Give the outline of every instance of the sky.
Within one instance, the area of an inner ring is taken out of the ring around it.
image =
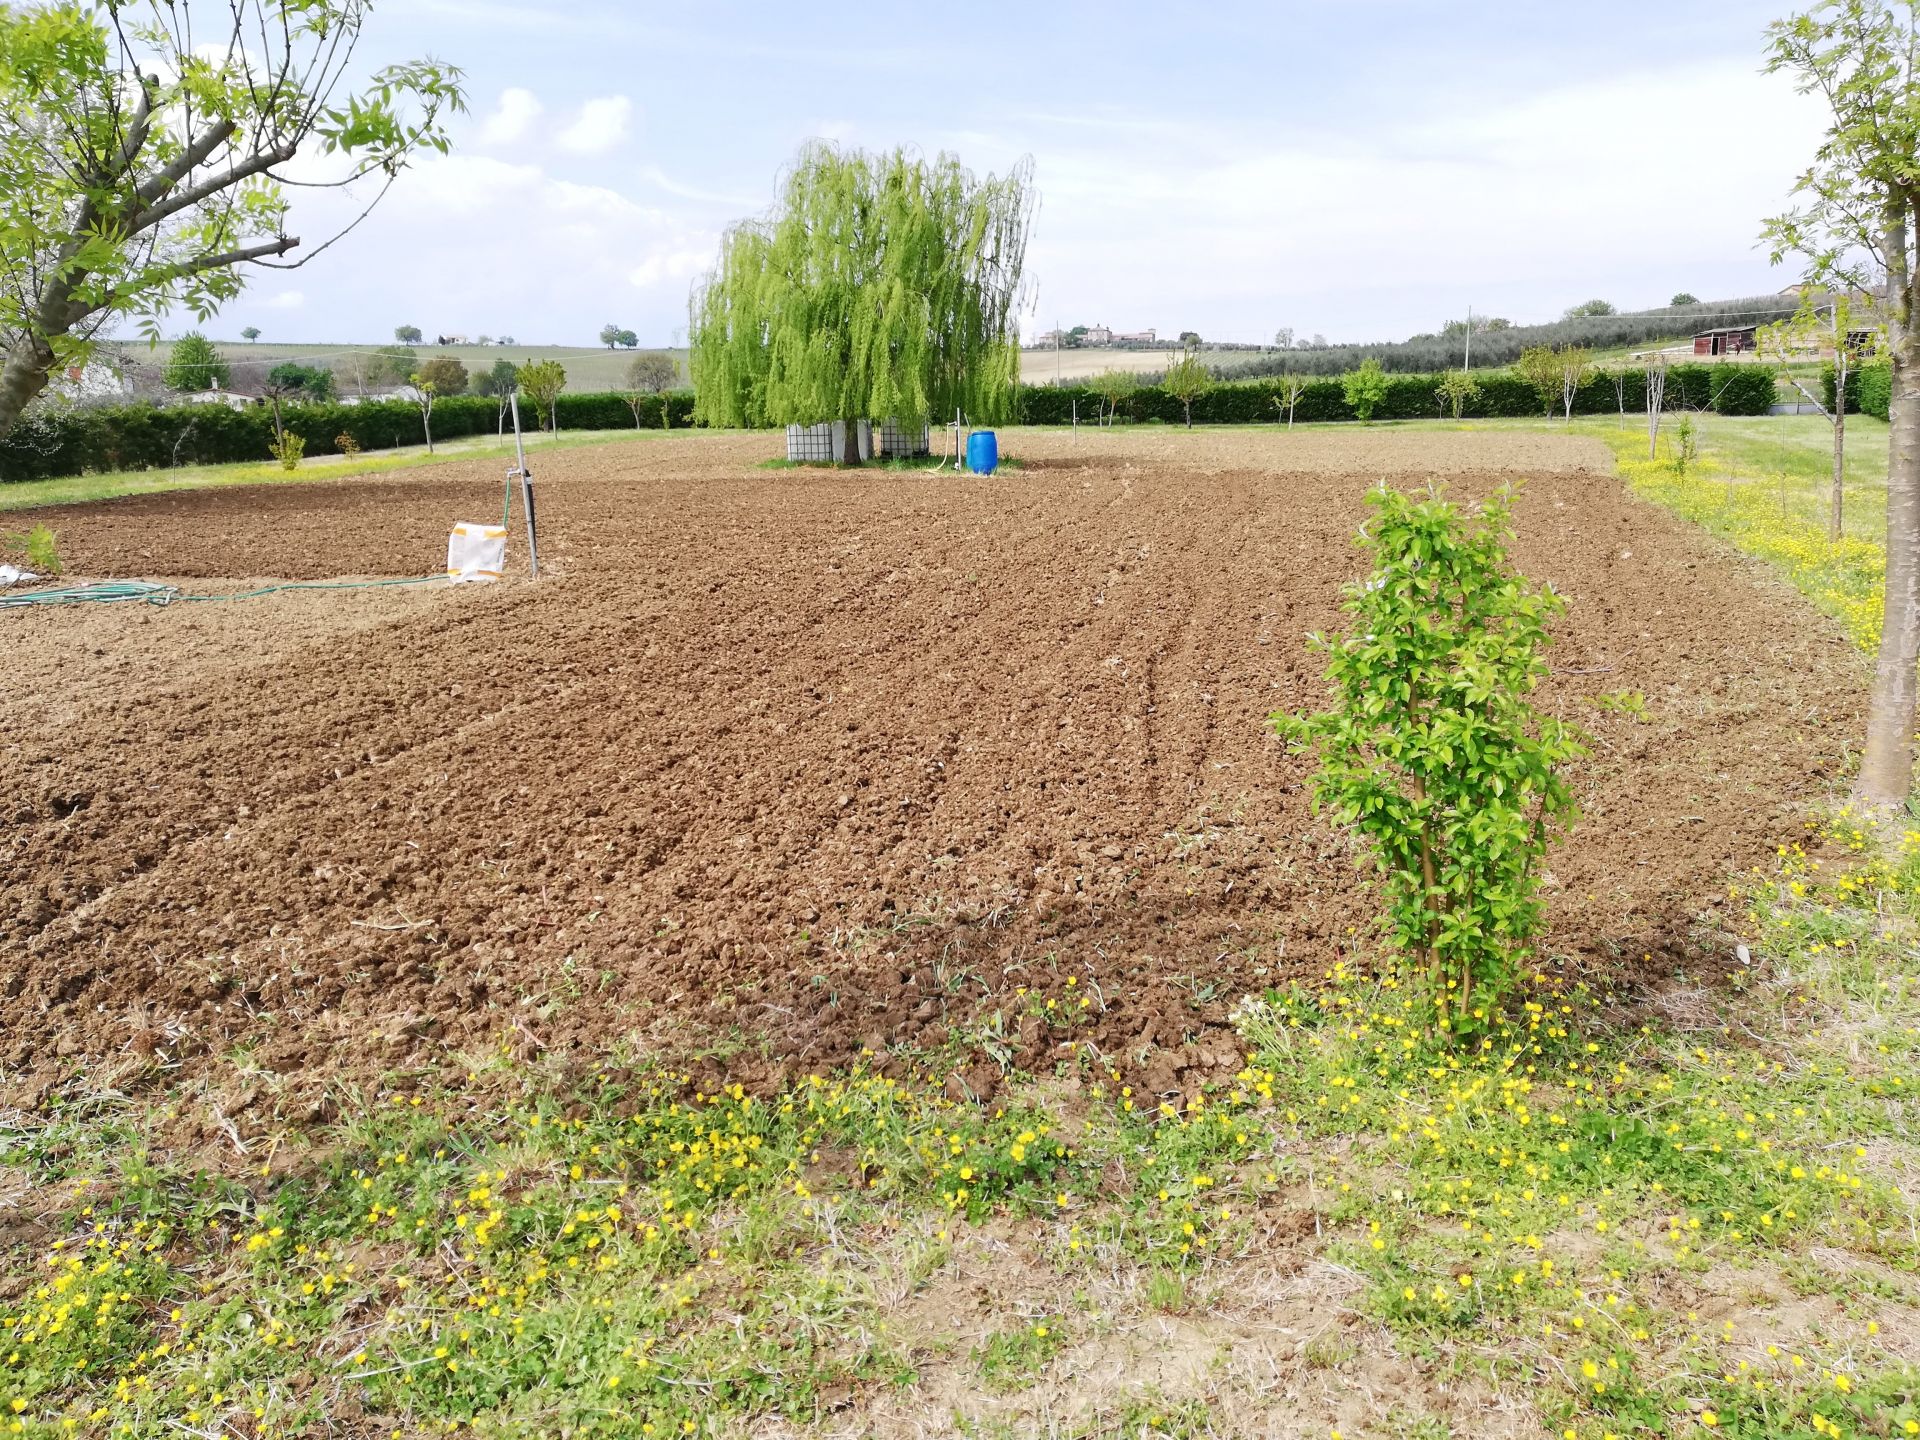
[[[452,154],[418,161],[354,233],[298,271],[260,274],[205,330],[226,339],[252,324],[275,341],[384,342],[404,323],[434,334],[509,334],[522,344],[589,345],[606,322],[633,329],[648,346],[683,343],[690,285],[712,263],[724,227],[770,206],[781,170],[806,140],[953,152],[975,172],[998,172],[1031,155],[1039,201],[1028,258],[1025,333],[1083,323],[1263,343],[1282,327],[1343,342],[1404,338],[1466,312],[1542,321],[1589,297],[1639,309],[1686,290],[1706,300],[1774,291],[1797,280],[1757,243],[1762,218],[1783,209],[1822,132],[1821,108],[1763,69],[1765,27],[1786,0],[1615,0],[1605,7],[1428,0],[1222,0],[1210,5],[1037,3],[768,5],[592,0],[383,0],[372,13],[360,58],[369,65],[433,55],[464,69],[470,113],[454,121]],[[299,191],[290,228],[312,247],[351,216],[338,193]]]

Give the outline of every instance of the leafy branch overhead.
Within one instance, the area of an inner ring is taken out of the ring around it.
[[[62,0],[45,6],[0,6],[0,190],[8,197],[0,223],[0,434],[4,434],[58,366],[85,362],[93,338],[110,322],[130,321],[151,340],[166,312],[183,309],[204,321],[241,291],[246,264],[295,267],[327,249],[339,235],[307,247],[289,228],[288,186],[351,188],[369,210],[415,155],[448,148],[444,119],[465,108],[459,69],[430,59],[384,66],[355,82],[355,56],[372,7],[368,0],[161,0],[96,7]],[[333,172],[287,180],[283,168],[301,154],[335,157]]]

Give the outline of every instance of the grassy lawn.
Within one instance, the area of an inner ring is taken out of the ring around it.
[[[1698,458],[1684,469],[1673,464],[1679,415],[1667,415],[1660,432],[1658,458],[1649,460],[1644,414],[1625,417],[1580,416],[1568,424],[1546,420],[1408,421],[1395,424],[1416,430],[1517,429],[1591,436],[1612,449],[1621,474],[1636,492],[1671,509],[1738,548],[1774,566],[1822,610],[1840,620],[1858,645],[1870,651],[1878,644],[1883,586],[1888,425],[1869,416],[1849,416],[1842,538],[1836,545],[1827,541],[1832,429],[1819,415],[1744,417],[1694,415]]]
[[[1645,436],[1607,435],[1622,473],[1637,492],[1672,509],[1740,549],[1773,565],[1824,611],[1842,622],[1861,649],[1871,650],[1878,645],[1885,574],[1885,522],[1888,426],[1867,416],[1849,417],[1842,538],[1828,541],[1832,430],[1818,415],[1743,418],[1711,416],[1699,418],[1699,461],[1685,468],[1674,465],[1674,427],[1663,428],[1660,459],[1648,460]]]
[[[249,462],[148,470],[98,473],[0,485],[0,512],[82,503],[133,495],[237,485],[301,483],[425,467],[491,457],[504,461],[514,453],[512,438],[470,436],[437,443],[431,455],[424,446],[411,446],[372,455],[308,457],[296,471],[286,471],[274,462]],[[529,456],[550,450],[657,439],[682,432],[608,430],[530,434],[525,442]]]

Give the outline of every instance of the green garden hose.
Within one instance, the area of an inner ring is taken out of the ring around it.
[[[176,603],[215,602],[255,598],[285,591],[308,590],[342,590],[417,585],[443,580],[441,575],[351,582],[293,582],[227,594],[192,594],[182,592],[178,586],[146,581],[104,581],[66,587],[23,591],[17,594],[0,594],[0,609],[137,601],[160,606]]]

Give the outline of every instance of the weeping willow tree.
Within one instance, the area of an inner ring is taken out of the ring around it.
[[[1003,177],[977,178],[949,153],[930,161],[906,149],[878,155],[813,142],[784,177],[780,198],[770,215],[735,225],[723,238],[719,260],[692,296],[689,364],[699,422],[718,427],[848,422],[844,459],[857,464],[856,421],[889,418],[916,426],[959,409],[985,424],[1009,419],[1018,378],[1017,302],[1033,204],[1030,161],[1023,161]]]

